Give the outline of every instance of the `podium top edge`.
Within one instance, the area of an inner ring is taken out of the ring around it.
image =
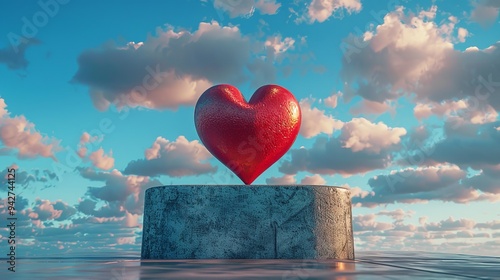
[[[248,188],[255,187],[259,188],[272,187],[316,187],[335,188],[340,189],[349,190],[349,188],[340,186],[320,185],[303,185],[299,184],[277,185],[246,185],[242,184],[228,185],[203,184],[200,184],[196,185],[167,185],[155,186],[148,189],[155,188],[178,187],[237,187]]]

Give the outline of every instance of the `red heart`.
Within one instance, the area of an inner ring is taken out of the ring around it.
[[[230,169],[247,185],[251,184],[256,178],[285,154],[294,142],[300,129],[301,119],[301,112],[299,104],[293,95],[286,89],[277,85],[268,85],[260,87],[247,103],[239,90],[234,86],[223,84],[211,87],[202,94],[197,102],[195,110],[195,126],[201,141],[214,156]]]

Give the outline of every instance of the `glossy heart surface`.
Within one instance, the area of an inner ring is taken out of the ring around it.
[[[286,89],[277,85],[265,85],[256,90],[248,103],[236,87],[226,84],[220,84],[207,89],[199,98],[195,108],[195,124],[197,132],[203,144],[214,156],[231,170],[247,185],[251,184],[254,180],[285,154],[294,142],[299,132],[301,121],[301,113],[300,106],[293,94]]]

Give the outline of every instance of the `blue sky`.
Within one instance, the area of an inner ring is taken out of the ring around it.
[[[17,167],[17,184],[19,254],[24,256],[73,255],[91,254],[95,251],[138,255],[140,250],[143,194],[148,187],[171,184],[243,184],[204,149],[195,130],[193,116],[197,98],[211,85],[229,83],[237,86],[248,100],[257,88],[266,84],[278,84],[290,90],[301,103],[303,118],[301,131],[291,150],[258,178],[252,184],[323,184],[350,187],[353,195],[356,250],[420,250],[492,255],[500,249],[500,119],[500,66],[498,1],[410,1],[318,0],[288,1],[272,0],[106,1],[69,1],[43,0],[30,3],[4,2],[0,11],[0,163],[3,187],[8,167]],[[148,162],[148,153],[156,156],[160,174],[151,178],[144,169],[138,174],[125,174],[126,167],[133,161]],[[2,204],[0,218],[7,219],[7,190],[0,189]],[[8,236],[6,229],[0,229],[2,245]],[[148,75],[155,84],[151,87],[143,81]],[[144,89],[144,99],[133,92]]]

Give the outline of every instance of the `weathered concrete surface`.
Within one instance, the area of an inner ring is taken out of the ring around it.
[[[146,191],[145,198],[142,247],[141,258],[146,259],[329,259],[354,259],[351,203],[349,190],[331,186],[318,186],[288,185],[284,186],[254,185],[249,186],[239,185],[183,185],[181,186],[164,186],[151,188]]]

